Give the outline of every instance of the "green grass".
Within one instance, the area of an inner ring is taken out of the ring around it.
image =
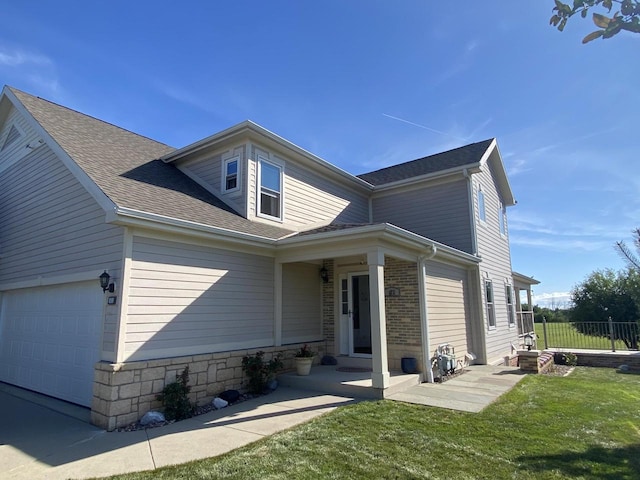
[[[568,323],[547,323],[547,335],[549,348],[577,348],[607,350],[611,350],[611,342],[608,338],[586,335],[579,332]],[[537,322],[534,326],[536,336],[538,337],[538,348],[545,349],[544,338],[543,324]],[[616,350],[624,351],[628,350],[625,344],[620,340],[615,340]]]
[[[614,370],[578,367],[569,377],[529,376],[510,392],[478,415],[388,401],[365,402],[340,408],[308,423],[218,457],[153,471],[110,477],[116,479],[319,479],[379,479],[639,479],[640,473],[640,376],[617,374]]]

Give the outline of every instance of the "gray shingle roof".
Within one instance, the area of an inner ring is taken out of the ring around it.
[[[377,186],[455,168],[462,168],[463,166],[479,162],[485,152],[494,139],[490,139],[475,143],[440,153],[359,175],[358,177],[373,185]]]
[[[27,110],[60,146],[117,206],[254,235],[275,239],[288,235],[291,231],[278,227],[250,221],[235,212],[222,201],[192,180],[174,166],[158,160],[161,156],[172,152],[174,148],[81,113],[12,88],[11,92],[17,97]]]

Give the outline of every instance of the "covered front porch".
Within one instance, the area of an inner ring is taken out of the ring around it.
[[[283,383],[296,386],[300,383],[307,383],[317,389],[337,385],[346,391],[359,391],[358,397],[382,398],[395,391],[425,380],[433,381],[432,359],[437,345],[430,342],[427,300],[427,264],[432,261],[455,262],[460,268],[462,277],[466,277],[466,269],[478,264],[478,258],[387,224],[378,225],[327,227],[318,232],[302,234],[279,242],[280,251],[276,257],[276,312],[283,312],[291,296],[283,291],[282,277],[294,263],[315,264],[321,283],[321,340],[316,344],[320,353],[337,358],[338,366],[315,366],[308,378],[282,375]],[[467,347],[467,319],[462,306],[462,313],[454,325],[454,336],[466,353]],[[410,373],[401,373],[401,361],[405,357],[415,358],[418,367]]]

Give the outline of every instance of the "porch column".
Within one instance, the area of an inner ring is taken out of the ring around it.
[[[531,285],[527,286],[527,299],[529,311],[533,311],[532,297],[531,286],[529,286]]]
[[[389,381],[390,377],[388,369],[386,327],[385,299],[384,294],[384,253],[379,249],[367,253],[367,258],[369,273],[370,307],[371,321],[372,359],[372,387],[380,389],[384,389],[389,387]]]
[[[274,267],[274,329],[273,336],[274,346],[282,346],[282,305],[283,301],[282,280],[283,264],[276,261]]]

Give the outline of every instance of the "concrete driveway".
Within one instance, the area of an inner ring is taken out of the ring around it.
[[[356,401],[352,398],[296,390],[282,387],[272,394],[254,399],[220,410],[162,427],[134,432],[107,432],[87,423],[88,410],[0,384],[0,479],[57,479],[97,477],[151,469],[219,455],[314,418],[335,408]]]

